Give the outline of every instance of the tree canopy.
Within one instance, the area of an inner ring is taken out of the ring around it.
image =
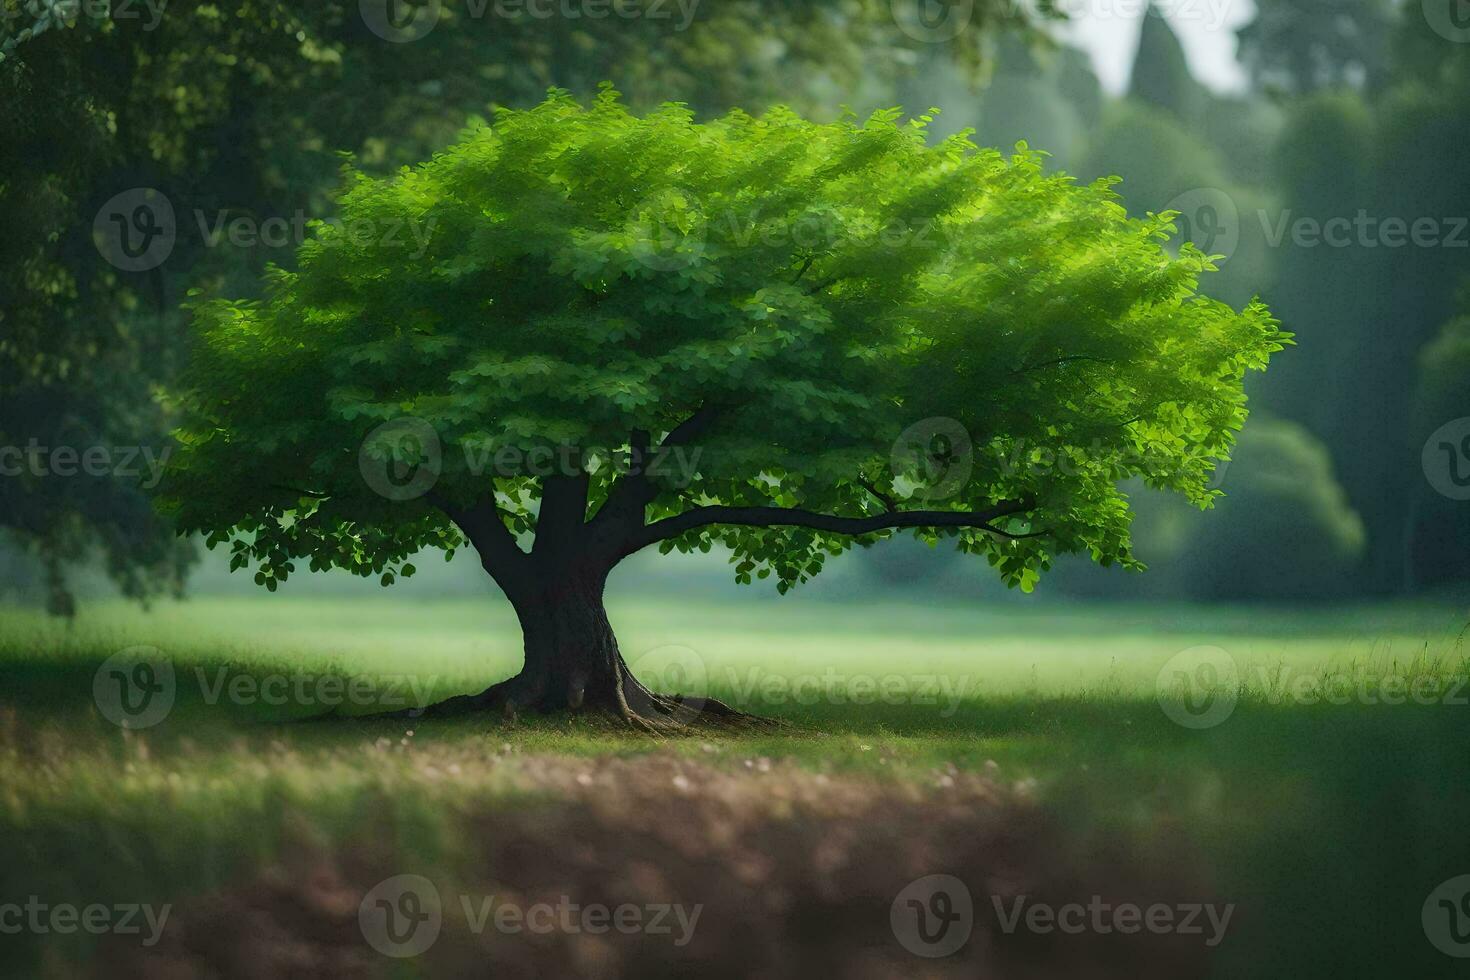
[[[425,157],[494,105],[534,106],[551,83],[590,95],[601,78],[616,78],[636,105],[649,106],[674,91],[705,111],[771,98],[810,99],[814,79],[849,87],[857,77],[886,78],[905,72],[915,50],[942,50],[975,67],[989,33],[1002,25],[1026,31],[1024,11],[996,0],[964,5],[964,30],[936,35],[899,20],[888,0],[826,0],[806,4],[750,0],[680,6],[660,0],[620,0],[612,16],[565,16],[522,5],[256,0],[107,4],[0,0],[0,204],[14,221],[0,248],[0,389],[7,445],[140,446],[164,452],[169,422],[154,403],[153,388],[171,382],[178,358],[178,306],[187,285],[253,294],[267,258],[290,265],[285,249],[212,240],[206,229],[237,221],[300,223],[299,216],[328,214],[340,150],[353,151],[365,172],[381,174]],[[44,558],[55,609],[71,608],[62,566],[102,558],[126,591],[135,595],[178,584],[188,549],[153,514],[135,482],[111,478],[80,481],[9,479],[0,502],[0,548],[15,542]],[[147,269],[118,268],[97,247],[99,208],[145,188],[172,206],[168,249]],[[419,27],[408,34],[393,28],[390,12]]]
[[[1210,475],[1247,417],[1242,382],[1290,338],[1259,303],[1238,312],[1196,291],[1211,259],[1188,246],[1168,255],[1171,214],[1130,219],[1105,178],[1085,186],[1043,170],[1037,153],[978,149],[964,133],[930,145],[923,116],[903,122],[897,109],[820,125],[779,107],[757,118],[739,110],[703,124],[677,103],[638,117],[608,88],[587,106],[558,90],[534,110],[502,112],[423,165],[377,180],[348,168],[339,223],[317,225],[292,271],[274,270],[265,300],[202,300],[195,310],[199,344],[177,399],[186,419],[165,496],[183,528],[227,540],[270,588],[301,560],[392,580],[424,546],[457,547],[472,509],[494,491],[494,537],[544,536],[559,479],[535,473],[535,450],[566,461],[558,475],[580,485],[570,524],[595,531],[612,515],[637,511],[609,547],[612,560],[645,546],[731,549],[738,578],[775,576],[784,592],[852,542],[904,528],[959,538],[962,549],[985,555],[1007,581],[1029,589],[1054,553],[1080,551],[1131,567],[1127,502],[1116,483],[1134,474],[1207,507]],[[432,486],[413,499],[390,499],[363,478],[376,460],[433,466]],[[616,464],[657,447],[690,447],[683,471]],[[429,426],[407,441],[390,423],[403,418]],[[432,229],[424,238],[387,230]]]

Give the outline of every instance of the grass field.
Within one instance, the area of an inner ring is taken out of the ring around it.
[[[535,965],[547,975],[596,976],[669,966],[726,976],[797,973],[791,947],[839,975],[1152,976],[1452,976],[1465,964],[1437,950],[1420,913],[1436,885],[1470,871],[1470,692],[1464,611],[1432,605],[1283,610],[1164,607],[953,607],[623,600],[610,607],[626,657],[645,681],[692,696],[713,695],[789,724],[773,734],[705,731],[657,742],[599,722],[561,718],[418,720],[373,715],[480,688],[516,669],[519,641],[508,607],[491,602],[273,598],[91,607],[70,627],[18,609],[0,610],[0,903],[44,895],[50,903],[169,903],[174,911],[156,946],[126,936],[0,934],[0,971],[8,975],[412,975]],[[673,948],[656,936],[487,934],[446,897],[442,937],[419,958],[385,958],[364,942],[356,913],[375,881],[411,871],[451,894],[679,902],[706,906],[691,942]],[[1126,901],[1231,904],[1229,930],[1209,947],[1197,936],[1002,929],[993,900],[1017,894],[1058,904],[1100,895]],[[889,925],[889,905],[906,882],[934,872],[958,876],[974,895],[975,936],[951,958],[912,957]],[[142,731],[119,728],[99,666],[113,656],[124,672],[140,661],[173,668],[169,711]]]

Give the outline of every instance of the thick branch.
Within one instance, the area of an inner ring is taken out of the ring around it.
[[[657,489],[644,471],[652,456],[650,433],[645,430],[635,430],[630,437],[629,472],[620,477],[609,493],[595,520],[599,524],[614,523],[629,527],[639,527],[643,524],[645,507],[657,496]],[[687,445],[702,436],[718,414],[713,406],[705,404],[671,430],[659,443],[659,450]]]
[[[673,538],[697,528],[714,525],[767,527],[794,526],[853,536],[900,528],[977,528],[1002,534],[990,523],[998,518],[1026,512],[1036,507],[1033,499],[1000,502],[981,511],[899,511],[863,517],[847,517],[797,509],[760,506],[750,507],[710,506],[698,508],[652,523],[635,536],[629,554],[656,542]]]
[[[550,476],[543,479],[540,505],[532,554],[544,554],[556,552],[568,552],[576,546],[585,521],[589,486],[589,475],[580,469],[576,474]]]
[[[500,516],[493,494],[483,497],[469,508],[456,507],[437,493],[431,492],[426,496],[429,502],[448,516],[458,526],[478,552],[483,566],[508,594],[522,574],[527,555],[520,547]]]

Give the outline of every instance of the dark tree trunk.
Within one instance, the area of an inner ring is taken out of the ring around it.
[[[617,707],[619,684],[627,671],[603,603],[603,583],[595,576],[581,576],[550,585],[514,603],[524,638],[525,662],[515,682],[518,703],[550,710],[588,706]]]
[[[464,507],[430,494],[428,500],[453,520],[479,553],[482,565],[514,605],[524,637],[524,665],[517,675],[478,694],[456,697],[433,707],[433,713],[497,710],[511,719],[524,708],[542,711],[583,710],[614,714],[630,724],[658,732],[697,722],[769,724],[695,692],[652,692],[634,677],[621,655],[603,603],[604,586],[611,571],[622,559],[655,541],[643,518],[656,493],[646,478],[635,472],[622,479],[592,519],[587,516],[589,476],[584,472],[544,480],[533,548],[524,551],[500,516],[493,494]],[[636,432],[632,454],[640,460],[647,451],[647,433]],[[680,440],[698,428],[685,425]]]
[[[688,692],[653,693],[634,677],[622,656],[604,606],[603,593],[607,572],[558,566],[540,568],[531,583],[513,589],[510,594],[524,637],[524,662],[520,673],[476,695],[455,698],[436,707],[436,712],[495,711],[512,720],[520,711],[584,711],[614,715],[639,727],[660,731],[700,721],[752,720],[718,701],[687,697]]]

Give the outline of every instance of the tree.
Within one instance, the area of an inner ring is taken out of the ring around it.
[[[1210,600],[1298,600],[1340,595],[1353,590],[1353,569],[1363,556],[1365,537],[1363,524],[1334,475],[1331,456],[1324,445],[1299,425],[1260,414],[1241,437],[1226,477],[1227,495],[1206,527],[1197,522],[1173,570],[1185,581],[1190,596]]]
[[[1132,68],[1128,93],[1131,98],[1170,113],[1180,122],[1193,123],[1205,109],[1210,95],[1190,72],[1186,55],[1178,38],[1158,8],[1150,4],[1141,24],[1138,48]]]
[[[1445,323],[1436,338],[1420,350],[1418,379],[1409,441],[1418,443],[1424,475],[1437,477],[1421,481],[1408,492],[1404,557],[1410,586],[1443,586],[1470,580],[1470,515],[1464,499],[1466,447],[1464,432],[1470,431],[1470,399],[1466,392],[1465,379],[1470,370],[1470,315],[1460,315]],[[1422,462],[1427,454],[1431,463]]]
[[[1209,475],[1247,416],[1241,384],[1290,338],[1259,303],[1238,312],[1196,293],[1209,258],[1186,245],[1175,259],[1162,250],[1170,215],[1130,220],[1104,179],[1085,186],[1043,171],[1038,155],[977,149],[963,133],[929,146],[923,117],[902,123],[897,109],[818,125],[778,107],[758,119],[740,111],[701,124],[679,103],[636,117],[609,87],[586,107],[559,91],[533,110],[502,113],[423,165],[377,181],[349,169],[339,224],[322,225],[300,251],[297,271],[274,271],[264,301],[199,300],[194,310],[200,342],[176,399],[185,419],[163,500],[184,529],[203,532],[271,590],[305,559],[314,571],[336,566],[392,583],[422,548],[471,546],[514,606],[526,636],[522,673],[459,705],[603,709],[657,728],[680,715],[679,703],[648,691],[626,668],[602,604],[604,581],[619,561],[643,549],[729,549],[738,581],[773,577],[782,593],[854,543],[913,528],[986,558],[1008,583],[1030,590],[1055,553],[1086,552],[1102,563],[1135,567],[1119,480],[1134,474],[1207,507]],[[381,232],[413,222],[434,228],[427,245]]]
[[[1344,87],[1374,88],[1396,73],[1389,68],[1389,46],[1401,16],[1393,0],[1257,0],[1255,17],[1237,32],[1241,59],[1259,89],[1296,96]]]
[[[1019,10],[999,0],[964,6],[967,28],[937,44],[899,29],[887,0],[790,4],[780,0],[734,0],[682,10],[672,3],[626,0],[609,16],[544,16],[519,5],[267,0],[175,0],[165,5],[76,3],[69,0],[0,0],[0,206],[13,222],[0,244],[0,445],[69,444],[165,448],[168,426],[151,393],[175,371],[182,283],[252,288],[273,248],[210,242],[202,228],[239,220],[298,224],[297,215],[325,215],[341,149],[352,150],[366,171],[380,174],[428,155],[491,105],[533,105],[551,83],[590,93],[601,78],[617,78],[641,105],[673,87],[707,109],[788,93],[799,100],[814,76],[848,85],[858,75],[888,77],[914,49],[944,50],[972,65],[994,25],[1025,26]],[[0,490],[0,531],[46,561],[54,610],[72,608],[62,566],[102,557],[126,592],[136,595],[178,585],[188,551],[152,513],[135,485],[118,480],[65,481],[54,479],[8,480]],[[94,243],[99,208],[140,187],[156,190],[175,213],[166,256],[146,269],[119,269]],[[418,29],[407,34],[388,31],[390,11]]]

